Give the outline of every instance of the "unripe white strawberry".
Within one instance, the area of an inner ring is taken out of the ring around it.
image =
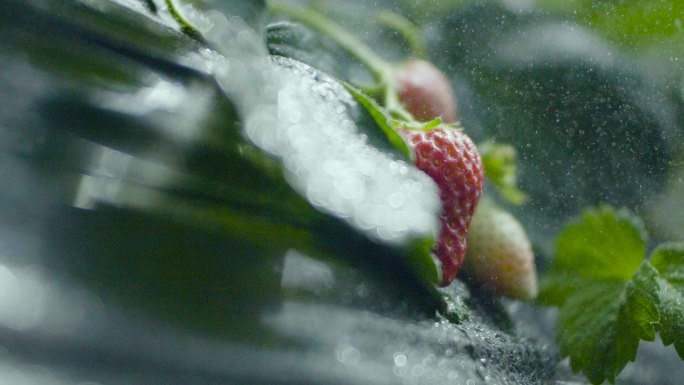
[[[419,121],[429,121],[439,117],[446,123],[454,123],[457,119],[457,106],[456,97],[448,79],[434,64],[424,60],[411,59],[396,67],[396,81],[400,100],[403,106]]]
[[[463,267],[464,271],[475,279],[485,288],[497,294],[520,299],[531,299],[536,297],[538,291],[537,276],[533,253],[530,242],[521,224],[509,213],[495,206],[489,202],[483,202],[478,208],[472,220],[468,237],[468,248]]]

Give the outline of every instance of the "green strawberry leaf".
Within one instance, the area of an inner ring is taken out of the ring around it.
[[[576,221],[568,225],[558,237],[556,259],[542,282],[541,302],[561,307],[557,328],[557,339],[562,355],[569,358],[572,370],[583,372],[595,385],[607,380],[612,383],[627,363],[635,360],[640,340],[653,341],[660,327],[662,308],[661,284],[657,269],[644,259],[646,235],[638,219],[624,210],[615,210],[609,207],[602,207],[597,209],[588,210]]]
[[[559,269],[575,271],[584,276],[599,279],[615,279],[626,281],[636,272],[644,258],[646,235],[640,220],[624,210],[615,210],[606,206],[585,211],[579,220],[567,226],[557,238],[557,253],[555,264]]]
[[[431,238],[424,238],[426,239],[412,241],[406,248],[406,252],[405,252],[407,264],[417,276],[421,278],[423,281],[433,285],[438,285],[442,280],[442,272],[440,268],[440,264],[436,259],[431,250],[435,240]]]
[[[412,154],[404,140],[395,130],[393,122],[395,121],[393,117],[371,97],[366,94],[357,88],[346,82],[341,82],[349,92],[357,101],[370,115],[385,136],[387,141],[395,149],[408,159],[412,159]]]
[[[617,371],[614,366],[617,354],[616,343],[617,339],[615,325],[620,304],[619,299],[624,284],[619,281],[599,282],[585,287],[567,300],[559,315],[556,338],[563,357],[569,356],[571,366],[574,371],[582,371],[594,383],[600,383],[605,379],[614,380]]]
[[[540,291],[537,299],[541,303],[548,306],[554,306],[561,307],[565,303],[567,299],[573,295],[590,280],[580,275],[573,271],[552,268],[546,272],[540,281]]]
[[[659,319],[658,302],[658,290],[657,271],[645,261],[632,279],[626,282],[618,280],[599,280],[587,283],[573,295],[569,297],[562,307],[559,315],[557,340],[563,356],[569,356],[571,367],[576,371],[581,371],[595,384],[599,384],[606,380],[613,382],[625,365],[635,359],[640,340],[654,341]]]
[[[640,338],[652,341],[655,336],[659,313],[657,307],[658,295],[657,271],[645,261],[635,276],[626,283],[619,280],[602,280],[593,282],[585,286],[568,299],[562,307],[558,322],[558,333],[557,338],[562,354],[569,357],[572,370],[584,372],[592,383],[599,384],[607,378],[611,383],[628,362],[635,360]]]
[[[653,254],[651,259],[651,263],[660,274],[659,280],[660,286],[660,310],[662,318],[661,322],[660,335],[665,345],[669,345],[673,343],[680,357],[684,359],[684,244],[670,244],[659,247]]]
[[[515,205],[523,204],[527,199],[527,195],[517,187],[517,168],[516,164],[517,154],[515,149],[512,145],[496,143],[492,141],[487,141],[478,146],[479,150],[485,170],[485,175],[497,189],[501,196],[509,202]]]
[[[627,363],[636,359],[636,353],[640,340],[654,341],[660,317],[658,306],[659,299],[658,272],[650,263],[644,262],[634,276],[625,285],[623,301],[618,314],[617,331],[617,354],[615,367],[621,370]]]

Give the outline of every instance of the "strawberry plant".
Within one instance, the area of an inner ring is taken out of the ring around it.
[[[584,213],[561,232],[556,241],[556,257],[542,284],[541,301],[560,307],[557,339],[563,356],[568,356],[573,370],[582,371],[595,385],[607,380],[614,383],[616,377],[629,362],[635,360],[640,340],[653,341],[658,332],[666,345],[673,344],[680,356],[684,359],[684,317],[682,275],[684,267],[684,244],[665,244],[655,249],[649,258],[645,259],[647,237],[640,220],[627,211],[601,207]]]
[[[655,270],[646,263],[623,288],[617,282],[611,282],[614,291],[602,291],[601,287],[574,277],[580,274],[559,271],[563,268],[553,267],[545,279],[544,302],[548,296],[570,296],[569,304],[561,310],[557,337],[562,355],[569,356],[572,369],[586,374],[592,382],[599,383],[606,379],[613,382],[626,363],[635,359],[639,339],[652,340],[661,327],[666,345],[678,339],[671,331],[679,326],[680,310],[672,310],[679,294],[666,290],[668,299],[663,322],[658,317],[662,283],[651,273]],[[513,216],[486,204],[476,214],[470,240],[471,244],[470,258],[466,260],[466,271],[482,283],[482,287],[505,295],[531,299],[537,294],[536,272],[531,245],[522,227]],[[410,60],[399,66],[395,77],[386,74],[391,71],[366,48],[358,49],[359,43],[351,44],[352,38],[338,40],[342,47],[367,65],[385,87],[379,94],[391,113],[397,102],[411,114],[421,120],[429,120],[439,116],[446,120],[455,119],[455,98],[442,87],[448,82],[429,62]],[[515,150],[510,146],[488,142],[483,145],[483,157],[487,174],[505,198],[516,204],[522,204],[528,197],[516,188]],[[593,233],[601,236],[591,242],[587,231],[582,242],[592,243],[591,247],[609,244],[605,251],[613,256],[620,247],[627,247],[625,242],[611,243],[606,238],[616,230],[596,228]],[[299,21],[323,32],[337,31],[337,27],[329,29],[325,18],[319,16],[311,23],[311,14],[291,12],[285,7],[285,12]],[[588,249],[584,252],[577,250],[570,259],[574,265],[592,266],[591,257],[601,257]],[[558,253],[564,253],[566,246],[562,233],[559,239]],[[438,181],[445,180],[437,178],[418,161],[417,166]],[[400,119],[405,116],[401,108],[393,114]],[[613,261],[618,266],[629,266],[627,262]],[[611,296],[616,301],[609,305],[605,300]],[[392,94],[393,86],[399,91],[396,99]],[[565,257],[559,257],[554,264],[562,264]],[[440,248],[445,239],[443,231],[440,241]],[[457,248],[465,244],[456,241]],[[607,269],[606,264],[597,269]],[[577,289],[577,299],[572,295]],[[422,138],[425,134],[413,134]]]
[[[586,11],[554,14],[553,0],[534,2],[395,1],[201,0],[7,0],[0,9],[0,103],[0,316],[0,383],[147,383],[506,384],[587,383],[602,383],[679,385],[683,350],[682,247],[676,240],[681,168],[681,75],[674,55],[666,72],[643,56],[638,61],[599,36],[630,39],[639,33],[590,30],[570,20],[605,28],[616,19]],[[662,8],[618,4],[616,9],[671,25],[678,15],[659,16]]]
[[[350,89],[353,95],[365,106],[392,143],[405,152],[407,144],[410,149],[409,157],[414,160],[416,167],[430,176],[439,188],[442,203],[441,228],[438,240],[432,249],[441,266],[441,284],[446,286],[454,279],[463,261],[469,225],[483,189],[483,171],[480,156],[470,138],[461,130],[448,125],[456,120],[455,98],[448,80],[434,65],[423,60],[412,59],[394,67],[380,58],[367,46],[350,33],[323,16],[311,10],[305,10],[276,2],[270,5],[274,11],[286,14],[328,35],[353,56],[366,65],[376,79],[375,92],[381,97],[374,101],[359,90]],[[397,141],[395,131],[404,138],[405,144]]]

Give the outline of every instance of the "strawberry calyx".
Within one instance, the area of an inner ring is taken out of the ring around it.
[[[456,123],[445,123],[440,116],[431,120],[426,122],[422,121],[410,120],[412,121],[393,120],[392,123],[396,129],[401,129],[421,131],[429,131],[437,128],[450,129],[461,131],[464,131],[464,129],[460,124]]]

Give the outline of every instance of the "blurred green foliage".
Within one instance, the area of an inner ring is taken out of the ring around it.
[[[600,1],[584,0],[539,0],[539,6],[543,9],[547,9],[556,13],[573,17],[577,22],[594,27],[612,41],[620,43],[625,47],[638,48],[647,45],[655,44],[659,45],[683,38],[682,23],[684,23],[684,2],[677,0],[658,0],[650,1],[628,0],[604,0]]]

